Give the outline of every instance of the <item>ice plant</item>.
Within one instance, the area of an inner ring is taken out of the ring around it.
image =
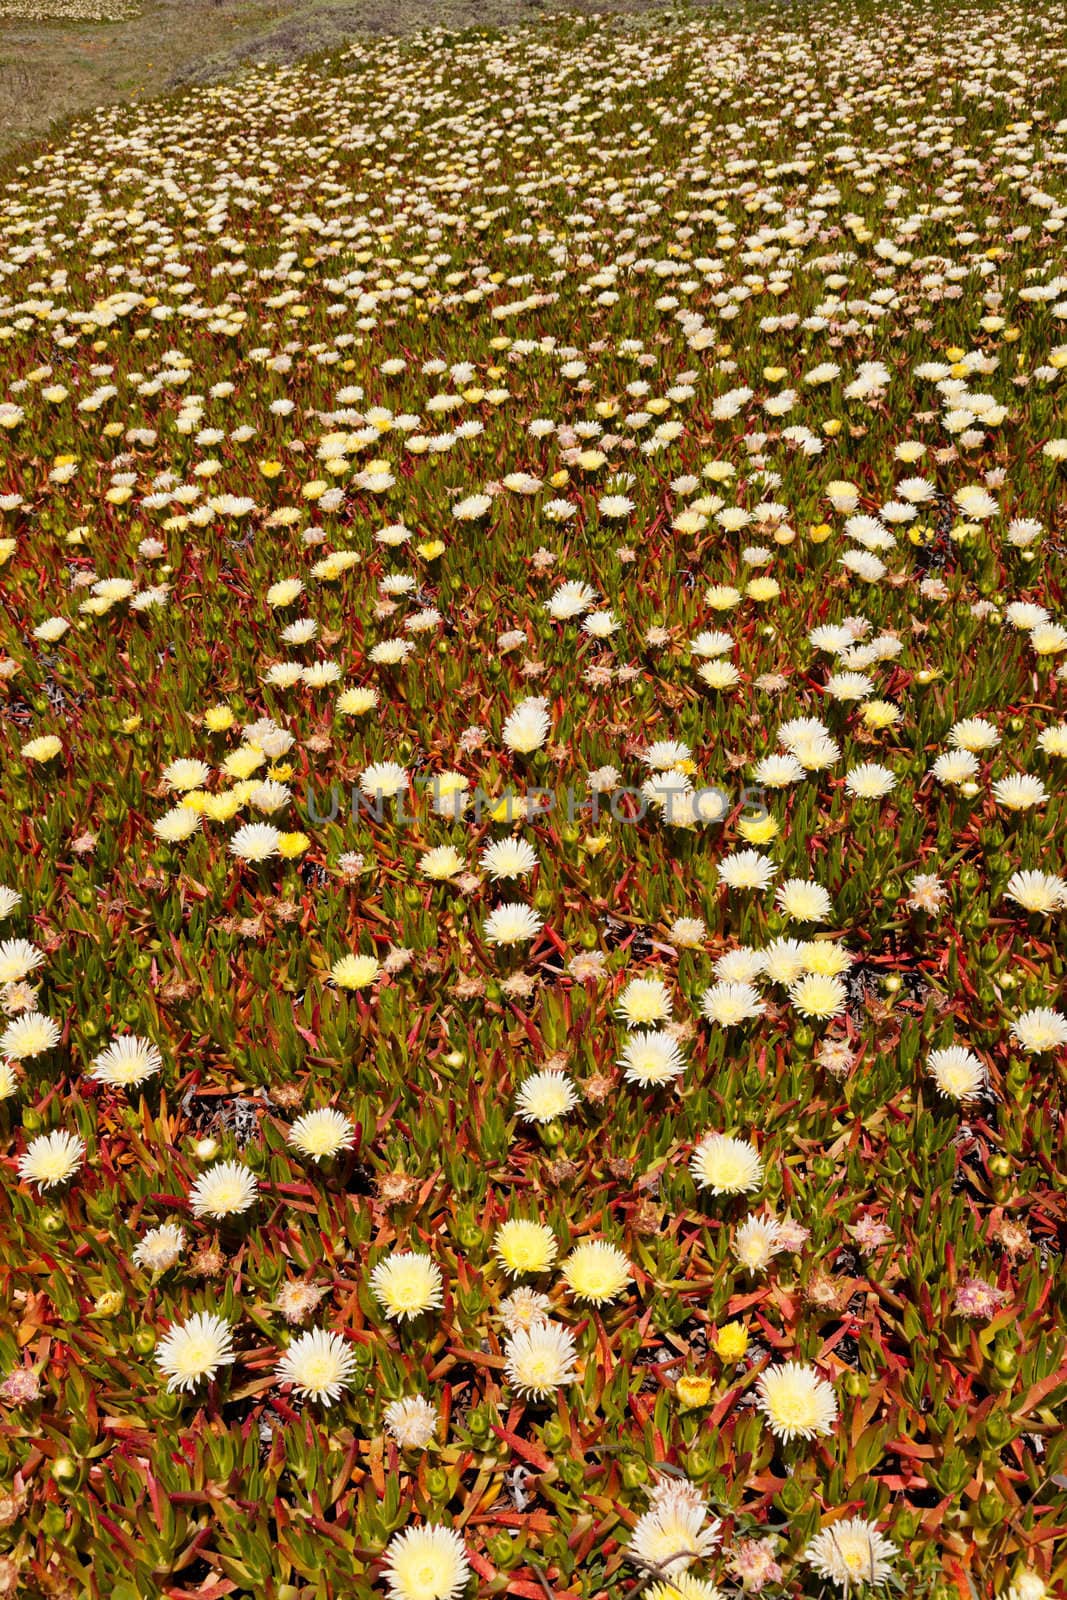
[[[832,1386],[821,1378],[813,1367],[796,1360],[766,1369],[758,1381],[759,1407],[773,1433],[786,1441],[796,1438],[811,1439],[832,1434],[838,1415],[837,1401]]]
[[[191,1390],[203,1382],[214,1380],[221,1368],[235,1362],[231,1324],[224,1318],[206,1311],[195,1313],[183,1323],[175,1323],[160,1342],[156,1354],[157,1365],[167,1380],[167,1388],[170,1392]]]
[[[575,1340],[570,1330],[546,1319],[533,1322],[530,1327],[516,1330],[505,1347],[507,1377],[518,1393],[528,1400],[543,1400],[552,1396],[558,1388],[574,1382],[577,1377]]]
[[[242,13],[220,59],[207,6],[166,60],[181,96],[128,97],[10,153],[0,219],[0,1241],[4,1262],[0,1591],[297,1590],[410,1597],[646,1592],[650,1600],[936,1589],[1036,1600],[1056,1590],[1067,1497],[1050,1422],[1066,1402],[1058,1152],[1065,1107],[1067,616],[1063,578],[1067,357],[1067,26],[1060,11],[880,0],[804,13],[755,3],[516,21],[503,0],[485,26],[346,39],[320,59],[275,63]],[[117,51],[141,59],[135,0],[0,0],[0,14],[58,60],[72,24],[106,14]],[[187,55],[201,43],[219,69],[204,86]],[[721,1556],[711,1505],[732,1508]]]
[[[391,1600],[453,1600],[462,1592],[471,1570],[462,1537],[455,1530],[442,1526],[428,1525],[423,1527],[410,1527],[394,1535],[388,1546],[384,1571]]]
[[[278,1366],[277,1372],[279,1380],[290,1385],[301,1397],[329,1406],[335,1403],[350,1385],[355,1369],[355,1359],[350,1348],[338,1334],[316,1328],[301,1334],[290,1344]]]
[[[377,1263],[371,1274],[370,1283],[375,1297],[387,1317],[402,1322],[443,1305],[442,1278],[440,1270],[430,1257],[417,1252],[399,1252]]]

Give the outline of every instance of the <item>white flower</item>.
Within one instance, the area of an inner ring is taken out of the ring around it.
[[[771,883],[778,870],[775,863],[755,850],[747,849],[723,857],[718,864],[719,881],[731,889],[752,889],[765,890]]]
[[[593,604],[596,598],[596,593],[587,583],[573,580],[561,584],[545,604],[545,608],[553,619],[559,621],[567,620],[579,615]]]
[[[168,1380],[167,1389],[171,1392],[191,1389],[203,1379],[213,1380],[222,1366],[233,1364],[235,1357],[232,1345],[232,1326],[222,1317],[206,1312],[198,1312],[181,1324],[174,1324],[160,1342],[156,1354],[157,1365]]]
[[[577,1097],[570,1081],[561,1072],[548,1070],[532,1075],[523,1081],[516,1098],[517,1111],[523,1120],[539,1123],[553,1122],[571,1110],[577,1102]]]
[[[949,745],[954,748],[976,752],[993,749],[1000,743],[1000,735],[995,726],[983,718],[973,717],[957,721],[951,729],[948,738]]]
[[[837,975],[818,972],[808,972],[806,976],[800,978],[789,986],[789,996],[791,1004],[802,1015],[810,1018],[825,1019],[841,1015],[846,1008],[847,992],[844,984]]]
[[[941,1094],[958,1101],[981,1095],[986,1085],[987,1077],[985,1066],[974,1053],[961,1046],[953,1045],[932,1051],[927,1058],[928,1071]]]
[[[753,776],[757,784],[773,789],[782,788],[804,779],[806,770],[792,753],[780,754],[771,754],[761,759],[753,768]]]
[[[1010,810],[1023,811],[1045,804],[1048,799],[1048,793],[1042,781],[1037,777],[1027,774],[1013,774],[992,784],[992,795],[996,801]]]
[[[1026,910],[1034,913],[1047,914],[1067,907],[1067,882],[1058,876],[1035,870],[1015,872],[1009,880],[1005,893],[1007,897]]]
[[[436,1433],[438,1422],[438,1414],[434,1406],[424,1396],[416,1395],[391,1402],[384,1412],[385,1429],[400,1448],[413,1449],[422,1449],[432,1441]]]
[[[781,884],[775,893],[775,903],[785,915],[796,921],[820,923],[830,920],[833,909],[831,899],[826,889],[814,882],[792,877]]]
[[[631,1034],[625,1045],[619,1064],[623,1068],[626,1081],[645,1087],[654,1087],[678,1078],[685,1072],[685,1061],[678,1043],[670,1034],[660,1031],[639,1031]]]
[[[524,1397],[532,1399],[547,1399],[561,1386],[574,1382],[577,1376],[575,1339],[569,1329],[545,1319],[533,1322],[528,1328],[518,1328],[505,1345],[506,1371],[509,1382]]]
[[[972,780],[979,772],[979,765],[976,757],[971,751],[961,749],[943,753],[936,758],[931,769],[932,774],[940,783],[952,786],[959,786]]]
[[[821,1378],[815,1368],[796,1360],[766,1369],[758,1381],[759,1406],[776,1436],[788,1440],[798,1436],[807,1439],[831,1435],[838,1415],[837,1400],[831,1385]]]
[[[185,1243],[185,1234],[181,1225],[166,1223],[149,1230],[135,1247],[132,1259],[136,1265],[158,1272],[166,1271],[179,1259]]]
[[[529,753],[543,746],[547,739],[550,728],[547,699],[540,697],[528,697],[517,705],[506,719],[502,732],[503,744],[517,753]]]
[[[808,969],[806,947],[803,941],[781,937],[774,940],[763,953],[763,969],[770,980],[788,987],[802,977]]]
[[[740,946],[717,958],[713,966],[715,977],[724,982],[740,982],[751,983],[764,973],[766,964],[765,953],[747,946]],[[803,969],[798,967],[796,976]]]
[[[876,582],[884,576],[887,570],[885,564],[876,556],[866,550],[848,550],[840,559],[840,564],[857,576],[868,582]]]
[[[277,854],[281,836],[278,830],[269,824],[254,823],[244,825],[236,831],[230,842],[230,851],[240,859],[255,863],[265,861]]]
[[[86,1146],[81,1138],[63,1131],[41,1135],[32,1140],[23,1156],[19,1159],[17,1169],[20,1180],[32,1183],[41,1191],[63,1184],[73,1177],[84,1161]]]
[[[490,496],[485,494],[475,494],[461,500],[452,507],[452,516],[459,521],[476,521],[487,515],[492,505],[492,500]]]
[[[763,1166],[756,1148],[746,1140],[709,1132],[696,1147],[689,1164],[697,1186],[718,1195],[746,1193],[758,1188],[763,1178]]]
[[[10,1060],[27,1060],[54,1048],[61,1038],[61,1030],[52,1019],[36,1011],[29,1011],[8,1024],[0,1036],[0,1055]]]
[[[95,1080],[114,1087],[136,1087],[161,1071],[163,1063],[161,1054],[157,1046],[149,1040],[128,1035],[117,1037],[100,1053],[95,1057],[91,1077]]]
[[[859,672],[839,672],[831,676],[826,683],[825,691],[831,698],[843,703],[849,703],[865,699],[873,693],[873,682],[866,674]]]
[[[483,850],[480,859],[482,867],[495,880],[523,877],[531,873],[538,864],[538,856],[533,846],[523,839],[506,839],[491,844]]]
[[[318,1163],[355,1144],[356,1128],[349,1118],[333,1108],[323,1108],[303,1114],[295,1120],[288,1132],[287,1140],[297,1151]]]
[[[386,1551],[385,1575],[392,1600],[454,1600],[464,1589],[471,1571],[462,1537],[455,1530],[442,1526],[428,1525],[423,1527],[411,1527],[393,1535]]]
[[[692,759],[692,752],[687,744],[673,740],[661,740],[653,743],[642,753],[641,760],[654,771],[667,771]]]
[[[182,758],[170,763],[162,772],[162,779],[166,787],[172,791],[185,792],[202,787],[209,778],[211,769],[205,762],[192,758]]]
[[[892,1573],[891,1560],[897,1553],[897,1547],[879,1533],[875,1522],[855,1516],[838,1521],[817,1534],[806,1547],[805,1558],[821,1577],[835,1583],[848,1594],[853,1587],[866,1584],[879,1587],[888,1581]]]
[[[440,1267],[427,1255],[411,1251],[396,1253],[379,1262],[371,1272],[370,1281],[372,1292],[388,1317],[401,1321],[414,1318],[426,1311],[443,1306],[443,1283]]]
[[[531,907],[519,902],[509,902],[496,907],[485,920],[482,930],[486,941],[491,944],[505,946],[526,942],[535,938],[543,926],[543,919]]]
[[[194,1216],[220,1220],[228,1216],[242,1214],[254,1205],[258,1197],[258,1182],[254,1174],[238,1161],[218,1162],[202,1174],[192,1187],[189,1197]]]
[[[389,761],[372,764],[362,772],[359,779],[359,787],[364,794],[372,798],[392,798],[406,789],[409,781],[407,770],[400,764]]]
[[[752,1213],[735,1231],[732,1246],[733,1253],[738,1262],[753,1274],[764,1271],[774,1256],[786,1248],[781,1224],[774,1217]]]
[[[757,991],[751,984],[742,982],[718,982],[705,990],[701,998],[701,1012],[708,1021],[723,1026],[733,1026],[762,1015],[766,1008]]]
[[[981,485],[968,485],[956,492],[953,499],[956,505],[969,519],[982,520],[995,516],[999,509],[997,501]]]
[[[336,1333],[317,1329],[307,1331],[293,1340],[278,1366],[277,1375],[280,1381],[290,1383],[303,1398],[319,1401],[328,1406],[334,1403],[351,1384],[356,1366],[354,1355],[344,1340]]]
[[[33,944],[23,939],[14,939],[0,942],[0,986],[20,982],[39,967],[44,961],[43,953]],[[16,904],[20,897],[16,897]]]
[[[1067,1044],[1067,1018],[1052,1008],[1041,1007],[1029,1010],[1018,1017],[1011,1026],[1011,1036],[1027,1054],[1038,1054],[1057,1049]]]
[[[878,763],[861,763],[846,774],[845,784],[846,790],[856,798],[869,799],[877,799],[882,798],[893,790],[896,784],[896,777],[892,770]]]
[[[721,1525],[717,1520],[706,1525],[707,1508],[702,1499],[693,1495],[691,1485],[685,1484],[674,1492],[668,1491],[655,1499],[650,1509],[637,1520],[627,1549],[631,1561],[654,1572],[662,1572],[668,1582],[687,1572],[695,1561],[707,1559],[717,1547]]]
[[[189,806],[179,805],[164,813],[153,825],[153,835],[166,843],[179,843],[185,841],[201,828],[201,816]]]

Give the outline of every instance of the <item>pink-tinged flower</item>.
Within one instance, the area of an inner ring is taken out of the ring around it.
[[[41,1395],[41,1386],[38,1374],[32,1367],[15,1367],[0,1384],[0,1401],[11,1406],[18,1406],[36,1401]]]
[[[870,1254],[890,1242],[893,1237],[892,1231],[884,1224],[870,1215],[864,1215],[856,1223],[847,1225],[846,1230],[849,1235],[856,1243],[864,1254]]]
[[[910,910],[922,911],[935,915],[939,913],[947,897],[947,889],[938,876],[932,873],[915,874],[909,881],[910,894],[907,903]]]
[[[734,1548],[728,1570],[741,1584],[746,1593],[757,1593],[770,1583],[780,1583],[783,1579],[783,1569],[774,1557],[775,1544],[772,1539],[753,1538],[740,1541]]]
[[[989,1320],[1011,1299],[1007,1292],[979,1278],[969,1277],[960,1281],[955,1293],[954,1310],[958,1315]]]
[[[780,1219],[778,1240],[783,1250],[793,1252],[800,1250],[811,1236],[811,1230],[805,1227],[798,1221],[787,1214],[784,1218]]]

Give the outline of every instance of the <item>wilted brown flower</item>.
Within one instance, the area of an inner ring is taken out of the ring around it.
[[[389,1206],[408,1204],[413,1200],[418,1192],[419,1185],[416,1179],[403,1172],[392,1172],[382,1176],[379,1182],[378,1191],[379,1198],[384,1205]]]

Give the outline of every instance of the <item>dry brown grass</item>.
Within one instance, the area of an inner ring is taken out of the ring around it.
[[[191,83],[229,77],[244,65],[260,60],[282,62],[337,48],[356,35],[407,33],[426,26],[504,28],[543,14],[558,12],[632,12],[655,8],[662,0],[205,0],[149,0],[137,14],[116,21],[88,22],[77,19],[92,9],[116,17],[135,8],[137,0],[7,0],[12,8],[35,20],[6,16],[0,0],[0,150],[9,150],[46,133],[55,122],[101,104],[155,95]]]

